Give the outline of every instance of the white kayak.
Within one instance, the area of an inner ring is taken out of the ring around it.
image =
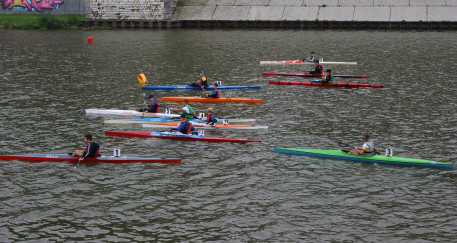
[[[129,116],[150,117],[165,117],[163,116],[170,117],[180,117],[180,115],[178,114],[155,113],[145,113],[133,110],[126,110],[106,109],[86,109],[86,114],[108,115],[110,115]]]
[[[180,121],[179,118],[171,118],[164,116],[165,117],[157,118],[148,118],[126,119],[110,119],[104,120],[105,125],[106,124],[141,124],[155,122],[175,122]],[[257,120],[255,119],[247,119],[239,118],[229,119],[231,118],[222,119],[218,118],[217,120],[223,121],[227,121],[229,123],[247,123],[254,122]],[[204,117],[201,119],[194,119],[188,120],[191,122],[201,122],[207,119]]]

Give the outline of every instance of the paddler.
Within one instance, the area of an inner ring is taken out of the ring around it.
[[[191,134],[191,132],[195,130],[195,129],[187,119],[186,114],[185,116],[184,114],[180,116],[181,122],[181,124],[176,128],[174,128],[170,129],[170,132],[175,131],[179,132],[183,134]]]
[[[191,118],[195,117],[195,113],[192,107],[188,104],[190,102],[186,99],[183,100],[183,105],[184,107],[180,109],[171,109],[171,111],[177,111],[177,112],[181,111],[183,112],[182,115],[184,115],[189,119],[193,119]]]
[[[334,77],[332,73],[331,74],[331,69],[327,69],[326,71],[326,75],[323,80],[322,78],[320,81],[321,82],[326,83],[330,83],[334,81]]]
[[[211,94],[207,94],[206,97],[211,98],[219,98],[220,94],[220,92],[217,88],[218,86],[217,82],[214,82],[213,85],[213,89],[214,89],[212,93]]]
[[[317,60],[319,60],[319,59],[315,52],[313,50],[311,53],[311,56],[306,59],[303,59],[303,62],[313,62]]]
[[[100,147],[98,143],[92,141],[92,135],[90,134],[86,134],[83,139],[86,144],[86,146],[84,150],[77,150],[72,154],[71,155],[76,157],[80,157],[79,161],[82,161],[87,158],[91,157],[95,157],[99,156],[99,151]]]
[[[347,153],[349,154],[368,155],[373,155],[377,149],[372,141],[369,141],[369,135],[365,134],[366,135],[362,135],[362,140],[363,142],[362,149],[359,149],[355,146],[354,145],[352,150]]]
[[[217,120],[214,115],[213,108],[211,108],[211,107],[207,109],[207,115],[206,124],[207,124],[212,126],[216,124]]]
[[[203,71],[200,71],[200,80],[198,84],[196,81],[194,83],[190,84],[190,86],[197,87],[201,87],[203,89],[207,88],[209,86],[209,82],[208,79],[205,74],[205,71],[201,70]]]
[[[314,69],[313,71],[309,71],[308,74],[322,74],[323,72],[323,66],[319,64],[319,62],[320,61],[316,60],[314,62]]]
[[[146,98],[149,100],[150,104],[148,104],[145,102],[143,103],[149,107],[147,108],[142,108],[137,111],[139,111],[145,113],[159,113],[160,109],[160,103],[157,101],[155,99],[153,94],[151,94]]]

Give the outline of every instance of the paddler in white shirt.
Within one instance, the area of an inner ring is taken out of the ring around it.
[[[186,99],[183,100],[183,105],[184,107],[180,109],[171,109],[171,111],[178,111],[176,112],[182,111],[183,113],[181,114],[186,115],[187,119],[191,120],[194,116],[195,118],[195,113],[192,107],[188,104],[188,100]]]
[[[367,155],[373,155],[376,150],[377,152],[377,148],[374,145],[372,141],[369,141],[369,135],[366,135],[366,134],[362,136],[363,146],[362,144],[362,149],[359,149],[355,146],[354,145],[352,150],[348,152],[348,154]]]

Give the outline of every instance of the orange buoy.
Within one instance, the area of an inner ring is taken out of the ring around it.
[[[88,42],[89,44],[93,44],[93,37],[88,37]]]

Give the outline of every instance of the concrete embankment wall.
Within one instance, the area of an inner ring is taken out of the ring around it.
[[[175,11],[173,15],[173,20],[190,21],[317,21],[360,21],[399,22],[403,21],[410,22],[421,21],[426,22],[441,21],[457,22],[457,0],[179,0]]]

